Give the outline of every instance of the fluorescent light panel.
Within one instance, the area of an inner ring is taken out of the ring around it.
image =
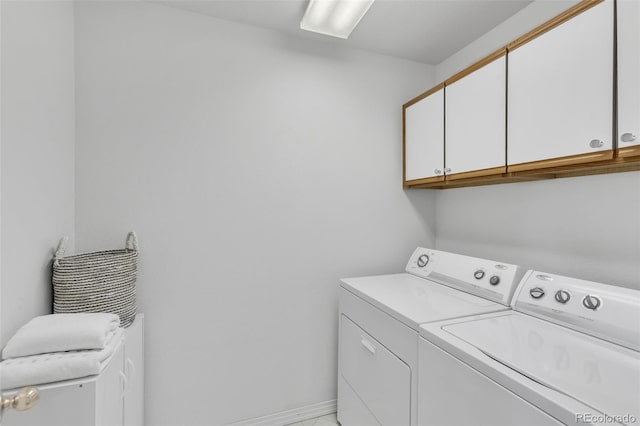
[[[344,39],[346,40],[370,7],[374,0],[310,0],[308,6],[300,24],[301,29]]]

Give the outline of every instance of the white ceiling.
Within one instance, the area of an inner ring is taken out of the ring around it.
[[[173,7],[224,19],[277,30],[294,36],[325,40],[332,43],[354,47],[429,64],[436,65],[529,4],[533,0],[376,0],[347,41],[300,30],[299,24],[309,0],[151,0]]]

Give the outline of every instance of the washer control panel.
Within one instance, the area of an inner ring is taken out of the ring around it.
[[[477,258],[446,252],[419,247],[415,250],[406,267],[406,272],[424,278],[509,306],[516,287],[524,274],[524,270],[518,266],[492,260]]]
[[[516,310],[548,320],[640,351],[640,291],[537,271],[528,271],[517,290],[511,306]]]

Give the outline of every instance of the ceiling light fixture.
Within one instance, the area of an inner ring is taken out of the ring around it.
[[[346,40],[375,0],[310,0],[305,13],[300,24],[301,29],[344,39]]]

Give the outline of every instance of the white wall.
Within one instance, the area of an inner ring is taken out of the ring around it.
[[[51,312],[51,256],[59,238],[68,234],[73,242],[74,222],[74,108],[73,2],[1,1],[0,5],[1,21],[1,218],[1,239],[0,275],[1,307],[0,330],[2,347],[18,327],[34,316]]]
[[[436,82],[443,81],[489,54],[502,47],[543,23],[556,16],[581,0],[534,0],[534,1],[514,15],[480,37],[436,66]]]
[[[147,423],[151,425],[218,425],[334,399],[336,390],[337,328],[337,290],[339,277],[400,271],[415,246],[434,244],[434,193],[401,190],[401,105],[433,84],[433,67],[352,50],[334,48],[323,43],[291,39],[274,32],[150,4],[134,2],[90,3],[76,5],[77,113],[77,247],[82,250],[123,245],[126,231],[136,229],[140,239],[139,306],[146,313]]]
[[[640,288],[640,171],[608,175],[593,176],[440,191],[436,196],[437,220],[436,244],[439,249],[512,262],[528,267],[633,288]],[[535,2],[437,66],[437,79],[442,80],[567,8],[574,2],[550,2],[542,0]]]
[[[437,248],[444,250],[457,251],[465,254],[497,259],[545,271],[627,287],[640,289],[640,172],[616,174],[448,190],[437,193]]]

